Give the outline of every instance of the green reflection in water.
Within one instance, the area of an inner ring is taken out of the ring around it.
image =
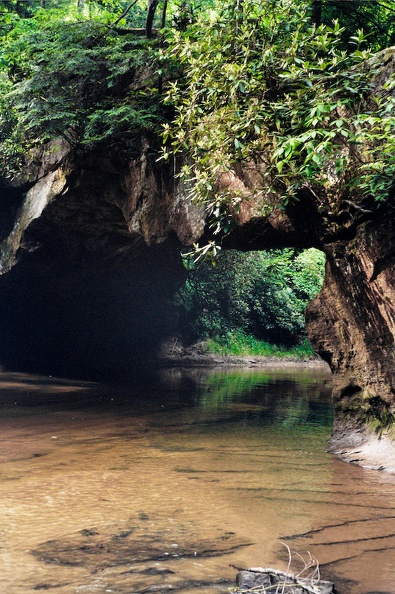
[[[333,420],[332,408],[330,398],[330,388],[325,381],[330,376],[321,370],[302,370],[297,368],[291,370],[241,369],[227,370],[223,369],[207,371],[196,379],[190,394],[194,410],[190,409],[183,420],[191,425],[199,424],[211,431],[225,430],[224,425],[245,426],[249,433],[254,432],[254,427],[264,429],[265,433],[288,431],[292,430],[297,438],[302,434],[323,433],[328,438],[328,432]]]

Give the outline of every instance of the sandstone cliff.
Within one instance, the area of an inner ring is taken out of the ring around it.
[[[35,154],[19,178],[1,186],[2,206],[0,257],[0,292],[3,304],[0,320],[0,361],[21,368],[87,375],[109,372],[115,375],[154,356],[160,338],[171,330],[172,315],[168,300],[184,276],[178,250],[204,234],[204,213],[190,201],[174,176],[178,163],[158,161],[158,140],[145,134],[138,134],[124,146],[103,146],[82,155],[64,141],[54,142]],[[317,247],[327,255],[327,271],[324,289],[307,310],[307,328],[314,348],[331,366],[334,378],[335,425],[330,448],[346,458],[395,471],[393,437],[395,405],[395,365],[394,356],[395,326],[395,262],[394,195],[379,206],[371,199],[343,192],[342,179],[336,178],[326,192],[307,187],[300,192],[298,204],[277,209],[275,191],[269,201],[273,208],[263,216],[261,197],[254,200],[254,189],[259,186],[259,169],[246,165],[231,179],[222,182],[235,185],[249,197],[241,203],[236,230],[222,238],[222,245],[245,250],[287,246]]]
[[[148,364],[155,355],[158,343],[172,328],[174,315],[168,303],[184,275],[179,249],[203,233],[203,212],[188,201],[181,186],[176,191],[173,166],[158,160],[158,140],[140,133],[128,146],[101,149],[81,155],[64,141],[54,142],[35,155],[17,180],[1,187],[4,222],[0,247],[0,288],[3,304],[0,320],[0,360],[4,364],[25,369],[91,376],[115,376]]]

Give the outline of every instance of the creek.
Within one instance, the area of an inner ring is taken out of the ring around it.
[[[286,569],[290,547],[293,570],[300,569],[310,553],[319,561],[322,579],[334,580],[339,594],[395,594],[395,476],[343,463],[324,451],[331,429],[330,376],[325,369],[296,368],[166,369],[128,385],[108,385],[2,372],[0,389],[0,593],[23,594],[42,591],[58,594],[138,594],[147,592],[194,594],[230,592],[238,567],[271,566]]]

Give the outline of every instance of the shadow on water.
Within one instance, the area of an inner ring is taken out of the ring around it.
[[[229,592],[238,566],[275,565],[281,568],[287,565],[286,541],[295,556],[311,551],[321,563],[323,577],[335,580],[340,594],[367,594],[392,592],[395,572],[392,554],[395,548],[395,477],[340,463],[324,452],[332,421],[328,373],[320,369],[165,369],[130,385],[108,385],[18,374],[3,374],[0,386],[0,592],[20,594],[42,590],[59,594],[115,592],[119,594],[173,591],[187,593]]]

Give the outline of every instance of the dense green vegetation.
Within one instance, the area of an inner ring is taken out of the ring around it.
[[[246,354],[272,356],[280,356],[286,353],[293,356],[313,354],[307,342],[304,327],[304,310],[308,302],[314,298],[321,288],[324,276],[324,254],[314,249],[298,252],[292,249],[279,251],[243,253],[231,250],[219,253],[214,267],[207,259],[199,267],[188,261],[188,279],[178,298],[182,327],[187,341],[207,340],[207,347],[214,352],[238,355]]]
[[[159,97],[160,76],[158,72],[157,51],[153,43],[144,37],[128,32],[128,14],[119,22],[123,6],[117,3],[111,5],[90,3],[88,10],[81,12],[78,6],[67,5],[48,9],[37,8],[31,18],[22,18],[14,15],[10,18],[8,29],[3,36],[0,51],[0,138],[2,149],[1,171],[12,174],[17,168],[28,148],[38,146],[53,138],[64,137],[74,145],[88,148],[101,142],[127,142],[137,129],[154,127],[158,130],[165,111]],[[141,12],[134,7],[135,22],[141,25]]]
[[[144,34],[149,12],[145,0],[135,0],[130,3],[123,0],[0,0],[0,114],[1,172],[11,175],[17,170],[28,147],[40,145],[57,136],[64,136],[74,144],[82,147],[129,138],[137,128],[158,128],[166,121],[165,139],[172,139],[173,149],[190,154],[195,165],[184,170],[185,175],[196,177],[196,194],[206,199],[211,212],[227,211],[227,202],[238,199],[222,196],[219,206],[212,193],[218,168],[232,168],[241,158],[261,156],[271,150],[270,170],[288,197],[307,180],[325,184],[320,172],[329,158],[338,169],[347,163],[341,150],[344,139],[354,141],[356,126],[364,126],[363,140],[386,136],[385,151],[375,152],[374,146],[362,167],[367,191],[381,189],[383,170],[387,168],[392,153],[393,121],[390,107],[383,101],[356,117],[354,108],[370,87],[370,77],[363,68],[354,69],[369,58],[369,47],[377,50],[394,42],[395,12],[387,0],[361,1],[317,0],[313,2],[282,0],[235,2],[161,0],[153,24],[163,32],[153,40],[137,34],[139,26]],[[338,115],[342,106],[352,110],[346,117]],[[323,26],[310,25],[317,17],[317,7]],[[147,4],[153,9],[159,4],[156,0]],[[178,114],[173,124],[173,103]],[[374,173],[368,163],[375,158]],[[162,102],[167,91],[167,106]]]
[[[204,17],[186,34],[174,32],[171,51],[183,66],[183,77],[169,88],[169,100],[177,106],[176,119],[164,132],[171,152],[178,151],[189,157],[183,169],[184,178],[193,180],[194,195],[205,204],[215,230],[227,232],[241,199],[240,194],[221,185],[222,174],[236,172],[242,162],[256,163],[264,174],[258,188],[270,205],[281,195],[284,206],[301,198],[302,190],[320,195],[338,177],[344,191],[358,185],[361,201],[372,198],[379,202],[387,198],[395,171],[395,119],[393,115],[395,100],[392,93],[395,82],[392,77],[373,101],[369,96],[375,84],[374,76],[382,61],[373,62],[366,35],[361,31],[350,37],[350,47],[344,48],[345,30],[337,20],[331,25],[312,26],[310,5],[289,0],[250,1],[236,11],[231,4],[221,12]]]
[[[352,41],[352,37],[358,35],[358,30],[363,30],[367,36],[366,45],[376,51],[395,44],[395,12],[393,3],[388,1],[354,0],[351,2],[348,0],[313,0],[312,6],[315,13],[315,17],[319,24],[331,25],[334,20],[338,20],[343,29],[342,38],[343,47],[347,48]]]

